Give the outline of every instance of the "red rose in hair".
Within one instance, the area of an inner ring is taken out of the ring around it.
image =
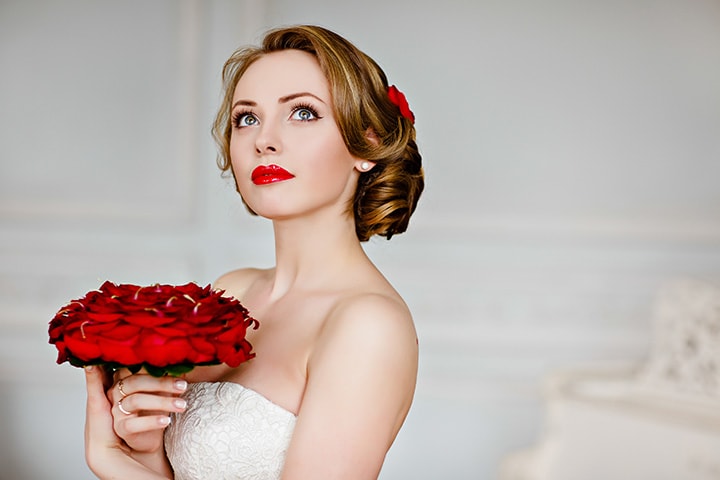
[[[413,113],[410,109],[406,98],[404,94],[393,85],[388,87],[388,96],[391,102],[394,104],[400,109],[401,115],[409,120],[414,124],[415,120],[415,117]]]
[[[227,364],[233,368],[254,356],[251,345],[245,338],[248,328],[257,328],[258,322],[249,316],[247,309],[236,299],[223,296],[223,291],[213,289],[209,286],[201,287],[194,283],[178,286],[166,285],[142,286],[106,282],[97,290],[89,292],[82,298],[71,302],[60,310],[49,324],[49,343],[54,344],[58,350],[57,364],[68,362],[75,366],[102,364],[112,368],[127,367],[135,373],[144,367],[149,373],[158,376],[169,373],[175,375],[187,372],[197,365]]]

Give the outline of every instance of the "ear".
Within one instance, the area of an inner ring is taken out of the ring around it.
[[[365,135],[366,139],[375,146],[379,146],[380,142],[379,138],[376,133],[372,127],[368,127],[366,130]]]
[[[375,166],[375,162],[367,161],[369,160],[358,159],[355,163],[355,168],[362,173],[369,171]],[[375,146],[379,145],[379,139],[376,133],[372,127],[368,127],[365,132],[365,136],[368,141]]]

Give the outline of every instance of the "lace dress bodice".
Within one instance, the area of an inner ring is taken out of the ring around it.
[[[173,415],[172,421],[165,433],[165,447],[168,458],[173,468],[176,480],[216,480],[227,479],[250,480],[279,480],[286,453],[295,424],[296,418],[294,414],[273,403],[262,395],[237,383],[223,382],[200,382],[190,384],[184,397],[187,401],[186,412]]]

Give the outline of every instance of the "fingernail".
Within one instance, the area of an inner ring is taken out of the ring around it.
[[[185,400],[180,398],[178,398],[174,400],[173,403],[177,408],[181,408],[183,409],[185,408],[187,404]]]
[[[181,391],[185,391],[187,387],[187,383],[186,381],[182,379],[177,379],[179,380],[175,380],[174,385],[175,389]]]
[[[88,372],[92,371],[94,366],[92,365],[88,365],[84,367],[85,371]]]
[[[160,418],[159,419],[159,423],[162,425],[169,425],[171,422],[171,417],[169,416],[164,416]]]

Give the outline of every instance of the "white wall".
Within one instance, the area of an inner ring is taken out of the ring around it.
[[[635,362],[648,348],[651,300],[660,282],[679,275],[720,276],[720,6],[717,2],[647,1],[614,2],[370,1],[348,4],[331,1],[80,1],[3,0],[0,4],[0,372],[0,478],[90,478],[82,459],[83,375],[66,365],[55,367],[53,347],[46,345],[46,324],[60,305],[109,279],[138,283],[195,281],[206,283],[235,266],[272,263],[268,225],[245,214],[229,183],[217,176],[209,127],[218,96],[221,63],[237,45],[256,39],[269,26],[302,22],[323,24],[345,35],[379,61],[392,81],[406,93],[415,112],[428,185],[409,232],[390,241],[371,241],[368,250],[407,299],[414,312],[421,340],[421,369],[415,405],[387,461],[383,479],[492,478],[502,454],[535,441],[544,418],[538,382],[550,370],[592,362]]]

